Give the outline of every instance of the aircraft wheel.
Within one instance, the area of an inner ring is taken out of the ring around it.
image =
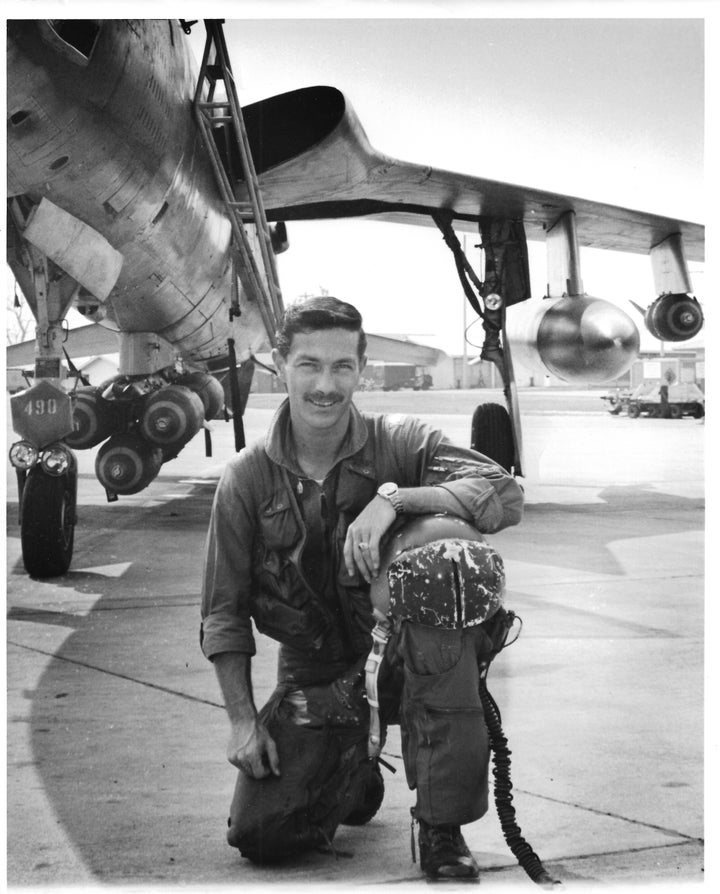
[[[692,412],[692,416],[695,418],[703,418],[705,414],[704,406],[698,403],[694,405]]]
[[[504,406],[494,403],[479,404],[473,414],[471,430],[471,448],[491,458],[507,471],[511,470],[514,464],[514,445],[512,427],[509,414]]]
[[[628,417],[633,418],[638,418],[640,415],[640,408],[635,404],[630,404],[627,409],[627,413]]]
[[[72,470],[61,476],[49,476],[39,467],[35,467],[28,474],[24,484],[21,506],[21,541],[23,561],[26,570],[31,577],[38,578],[56,577],[66,573],[70,565],[73,552],[77,486],[77,470]]]
[[[650,406],[647,411],[648,418],[657,418],[660,414],[659,408],[654,407]]]
[[[676,405],[669,405],[669,417],[672,419],[677,419],[681,418],[682,414],[682,410],[680,406]]]

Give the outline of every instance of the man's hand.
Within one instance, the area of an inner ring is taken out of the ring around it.
[[[276,744],[263,724],[256,718],[248,722],[241,722],[233,723],[231,727],[231,735],[228,743],[227,756],[230,763],[252,778],[260,779],[272,774],[276,776],[280,776],[280,768]]]
[[[382,497],[376,496],[363,510],[349,527],[344,547],[344,559],[348,572],[352,577],[357,571],[369,583],[378,576],[380,565],[380,540],[395,521],[396,513],[391,503]]]
[[[260,779],[272,774],[280,776],[280,769],[276,744],[263,724],[259,721],[252,694],[250,671],[251,656],[245,653],[225,652],[215,655],[213,663],[224,698],[231,727],[231,734],[227,749],[227,757],[230,763],[252,778]]]

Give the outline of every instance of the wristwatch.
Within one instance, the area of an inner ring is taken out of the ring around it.
[[[402,500],[399,494],[399,489],[397,484],[392,482],[387,482],[380,485],[377,491],[377,494],[391,503],[397,515],[404,513],[404,508]]]

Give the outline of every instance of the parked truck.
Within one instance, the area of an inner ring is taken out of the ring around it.
[[[413,365],[397,363],[388,363],[372,371],[371,378],[373,387],[380,388],[384,391],[395,391],[403,389],[422,390],[427,390],[433,387],[432,376],[422,371],[422,369]]]
[[[705,395],[695,383],[687,383],[670,385],[654,382],[641,384],[633,391],[617,391],[613,394],[603,395],[602,399],[608,401],[609,412],[614,415],[618,415],[624,410],[630,418],[637,418],[643,415],[650,417],[679,419],[684,416],[690,416],[701,419],[705,414]]]

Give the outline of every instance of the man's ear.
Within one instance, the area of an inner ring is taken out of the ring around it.
[[[359,369],[361,375],[364,371],[367,364],[367,357],[365,354],[360,360]]]

